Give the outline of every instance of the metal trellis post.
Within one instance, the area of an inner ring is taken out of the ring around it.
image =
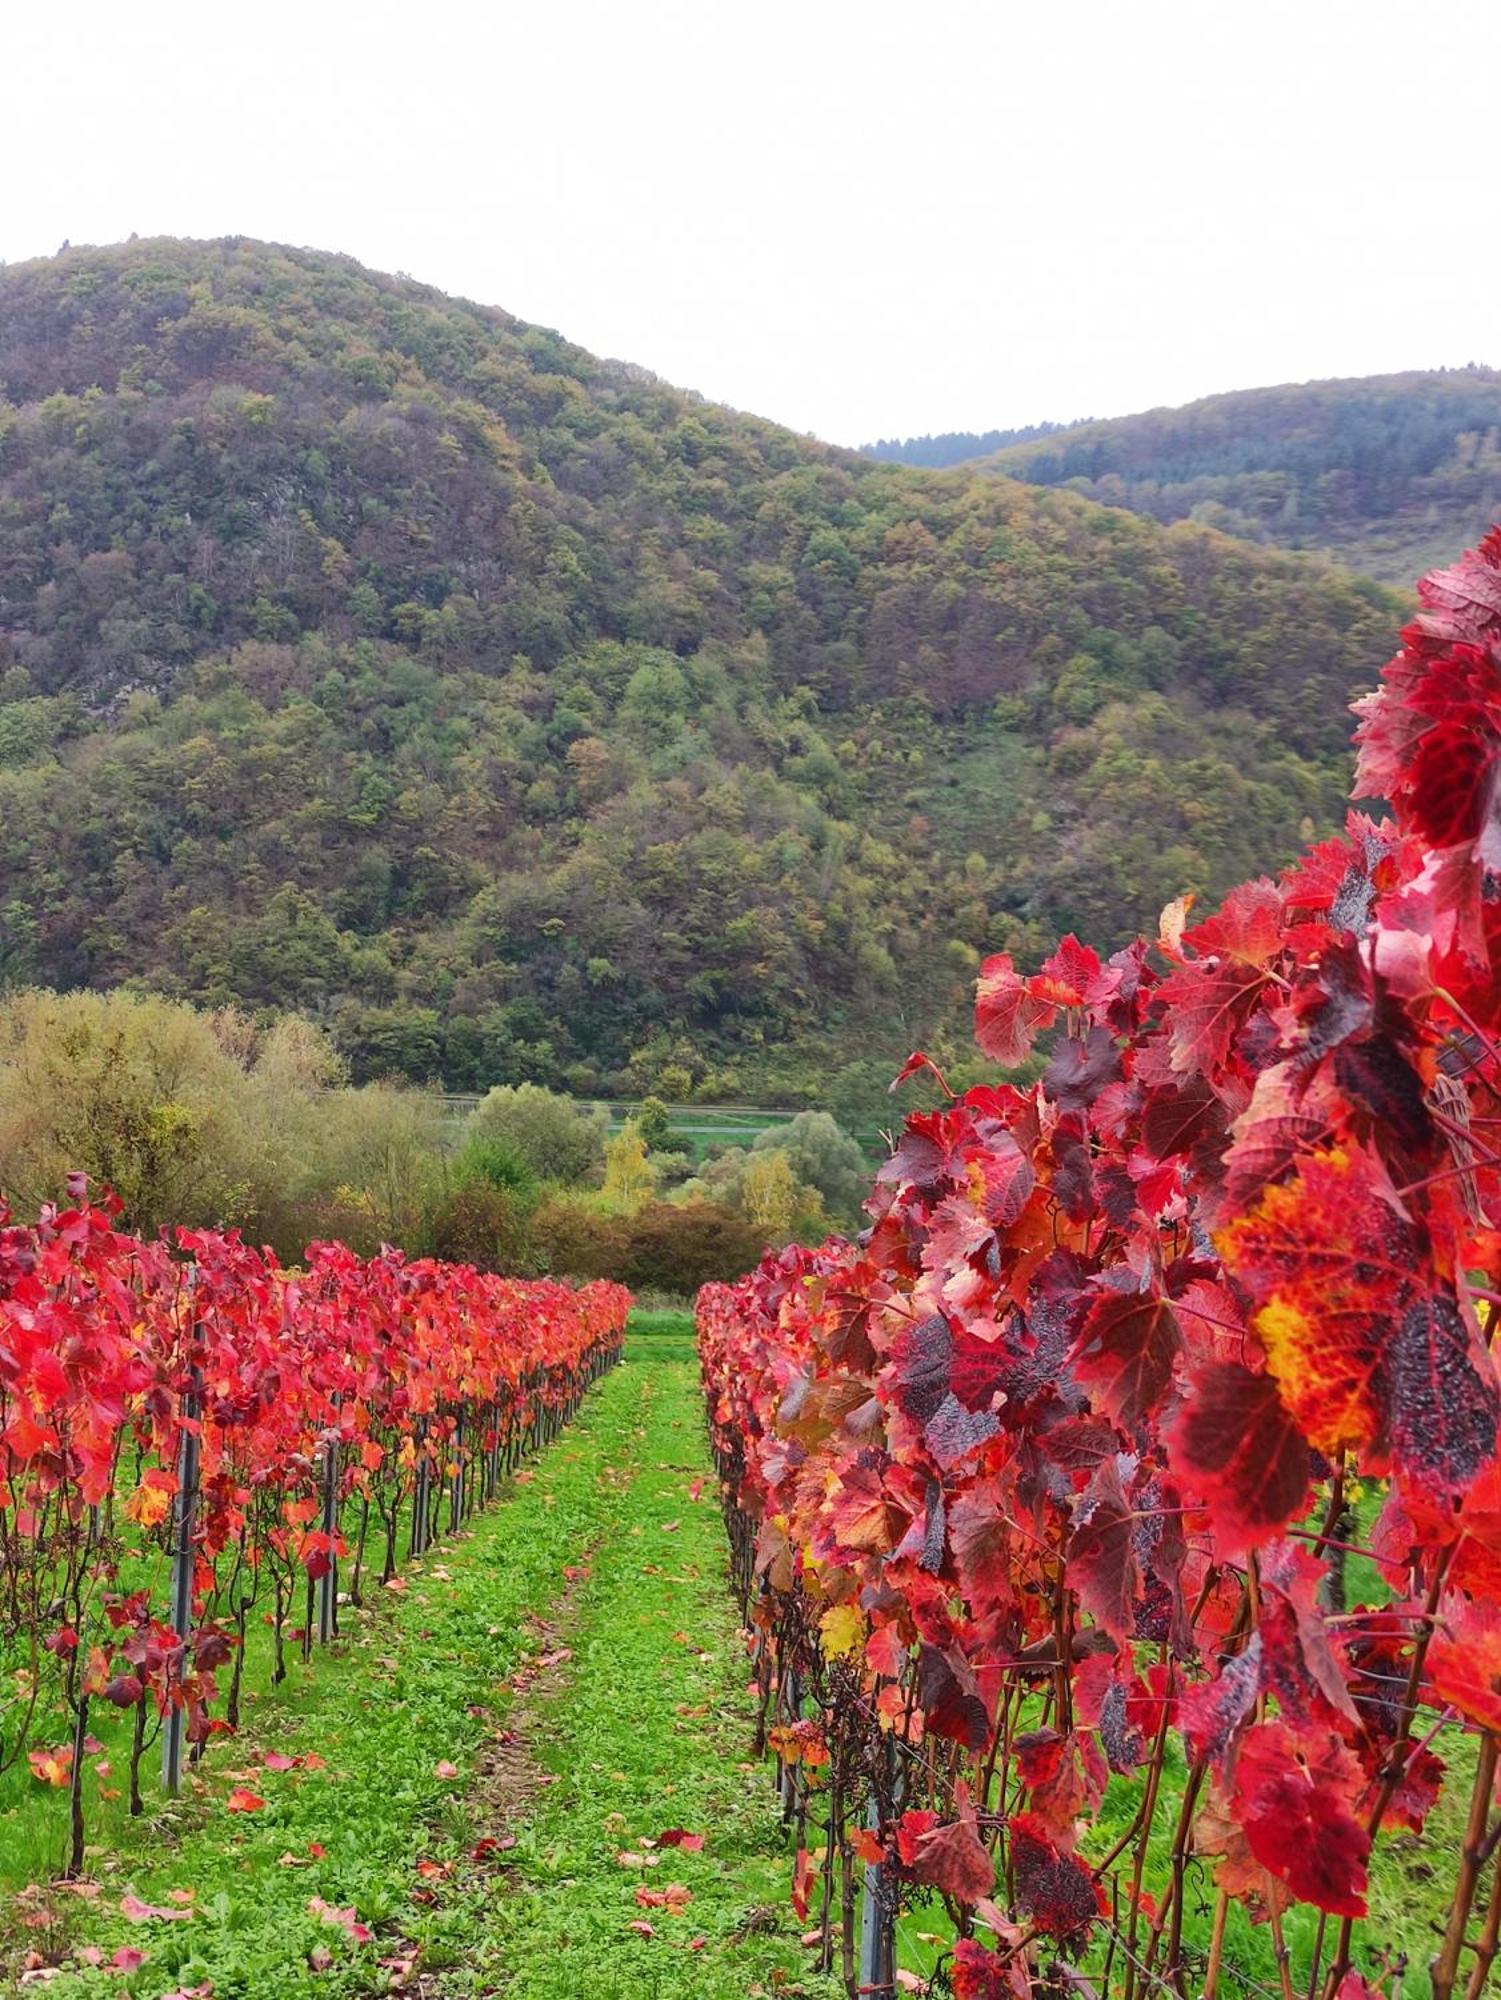
[[[199,1460],[199,1436],[196,1424],[200,1406],[196,1393],[189,1393],[183,1400],[182,1415],[193,1427],[184,1429],[179,1444],[178,1491],[173,1500],[170,1623],[183,1648],[179,1679],[186,1676],[186,1649],[191,1631],[195,1558],[192,1539],[197,1499]],[[176,1795],[180,1789],[186,1716],[181,1701],[170,1701],[163,1724],[162,1753],[162,1780],[167,1793]]]

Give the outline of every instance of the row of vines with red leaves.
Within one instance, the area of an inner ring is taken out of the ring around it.
[[[336,1571],[347,1601],[396,1578],[403,1537],[417,1551],[494,1495],[504,1474],[570,1417],[589,1384],[619,1357],[630,1295],[619,1285],[516,1281],[389,1251],[365,1262],[336,1242],[311,1245],[305,1270],[290,1273],[233,1234],[181,1230],[172,1244],[123,1233],[112,1201],[91,1206],[81,1181],[69,1190],[75,1205],[16,1227],[0,1207],[0,1773],[26,1756],[36,1777],[70,1792],[70,1873],[83,1865],[91,1710],[131,1715],[130,1809],[142,1810],[144,1757],[173,1717],[193,1759],[238,1724],[248,1639],[265,1631],[275,1681],[284,1678],[289,1645],[312,1651],[315,1588]],[[159,1578],[170,1550],[178,1551],[182,1596],[175,1618]],[[63,1742],[45,1740],[61,1712],[70,1726]]]
[[[1014,1069],[1054,1032],[1040,1081],[978,1087],[908,1122],[878,1178],[863,1236],[773,1256],[739,1285],[704,1290],[697,1321],[710,1418],[769,1734],[799,1837],[795,1894],[854,1993],[857,1876],[874,1868],[886,1960],[861,1990],[892,1991],[891,1924],[904,1902],[946,1903],[953,1935],[941,1974],[961,2000],[1060,1992],[1370,1996],[1417,1975],[1440,2000],[1484,1988],[1501,1935],[1501,1469],[1492,1332],[1501,1239],[1501,532],[1421,587],[1421,613],[1359,713],[1358,797],[1386,801],[1273,879],[1244,884],[1201,922],[1173,905],[1159,931],[1104,960],[1071,938],[1031,977],[1000,956],[983,967],[976,1014],[981,1050]],[[1427,1964],[1408,1967],[1367,1914],[1382,1843],[1424,1839],[1424,1864],[1452,1884]]]

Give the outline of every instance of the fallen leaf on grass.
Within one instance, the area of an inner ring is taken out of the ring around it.
[[[238,1787],[231,1791],[226,1801],[226,1811],[233,1813],[252,1813],[264,1809],[265,1799],[244,1787]]]
[[[274,1772],[287,1772],[297,1768],[297,1759],[284,1753],[267,1753],[263,1760],[266,1770]]]
[[[671,1828],[658,1835],[658,1845],[665,1847],[677,1847],[689,1852],[699,1852],[704,1848],[706,1836],[677,1828]]]
[[[643,1884],[638,1884],[635,1891],[635,1899],[638,1905],[644,1908],[663,1908],[680,1912],[692,1899],[692,1893],[684,1884],[670,1882],[663,1890],[651,1890]]]
[[[158,1906],[147,1903],[128,1891],[121,1899],[120,1907],[121,1913],[128,1921],[138,1923],[159,1920],[186,1920],[194,1913],[189,1909]]]
[[[325,1923],[342,1928],[354,1942],[366,1942],[372,1939],[373,1933],[369,1927],[359,1921],[354,1907],[336,1907],[317,1895],[308,1900],[307,1910]]]
[[[444,1780],[456,1779],[459,1775],[458,1766],[448,1759],[442,1759],[434,1766],[434,1775],[438,1778]]]
[[[103,1951],[99,1946],[86,1945],[78,1948],[75,1955],[79,1962],[93,1968],[101,1967],[107,1963],[110,1969],[127,1974],[133,1972],[146,1962],[146,1954],[134,1947],[119,1947],[107,1962]]]
[[[630,1922],[627,1927],[631,1931],[639,1936],[649,1939],[655,1936],[655,1928],[650,1922],[643,1919],[637,1919]]]

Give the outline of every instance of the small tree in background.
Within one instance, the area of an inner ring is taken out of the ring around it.
[[[567,1186],[597,1184],[603,1170],[608,1114],[602,1106],[585,1106],[563,1095],[531,1083],[493,1087],[468,1119],[464,1136],[466,1146],[474,1140],[502,1141],[539,1180]]]
[[[422,1092],[376,1084],[339,1094],[329,1101],[331,1159],[340,1174],[333,1196],[346,1219],[357,1219],[363,1239],[388,1242],[411,1251],[425,1248],[435,1173],[444,1142],[440,1101]]]
[[[796,1180],[818,1191],[828,1214],[845,1223],[857,1217],[869,1188],[871,1167],[858,1143],[827,1111],[802,1111],[785,1124],[768,1127],[753,1140],[753,1153],[777,1152],[787,1156]]]
[[[630,1213],[642,1206],[652,1194],[657,1178],[640,1125],[635,1119],[626,1122],[619,1133],[606,1141],[602,1206],[615,1212]]]
[[[24,991],[0,1002],[0,1150],[8,1196],[22,1209],[58,1196],[68,1172],[78,1170],[117,1191],[130,1222],[148,1236],[165,1223],[241,1221],[252,1207],[264,1149],[260,1116],[250,1103],[246,1066],[254,1033],[241,1016],[224,1017],[222,1037],[212,1017],[171,1001],[119,993]]]
[[[649,1151],[656,1153],[665,1152],[670,1148],[672,1135],[669,1108],[661,1098],[649,1095],[641,1105],[634,1120]]]
[[[779,1150],[752,1154],[745,1164],[740,1180],[741,1202],[747,1218],[772,1239],[784,1239],[792,1233],[798,1211],[800,1189],[788,1156]]]

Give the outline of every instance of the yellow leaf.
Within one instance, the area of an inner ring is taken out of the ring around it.
[[[852,1602],[834,1606],[825,1612],[820,1621],[820,1636],[822,1651],[827,1659],[846,1659],[855,1657],[863,1646],[866,1634],[866,1622],[857,1605]]]

